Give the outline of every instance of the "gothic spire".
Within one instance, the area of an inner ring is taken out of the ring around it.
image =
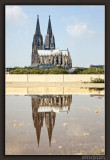
[[[47,34],[49,34],[50,38],[52,34],[52,30],[51,23],[50,16],[49,14],[49,18],[48,25]]]
[[[36,30],[33,38],[32,49],[32,57],[31,64],[38,64],[39,62],[39,57],[37,51],[38,50],[43,50],[43,40],[40,30],[39,15],[37,15],[37,17]]]
[[[40,28],[39,19],[39,15],[37,15],[37,21],[36,30],[36,34],[40,34]]]
[[[45,38],[45,45],[44,46],[45,50],[55,49],[55,41],[54,36],[52,32],[52,28],[51,23],[50,16],[49,14],[49,19],[48,23],[47,34]]]

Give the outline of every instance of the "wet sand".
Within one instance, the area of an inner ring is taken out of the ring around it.
[[[88,83],[6,83],[6,94],[8,95],[12,94],[11,95],[26,95],[43,94],[96,94],[101,95],[99,94],[104,94],[104,84]]]

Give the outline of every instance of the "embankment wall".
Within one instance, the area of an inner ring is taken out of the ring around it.
[[[70,75],[66,74],[62,75],[64,74],[6,74],[6,78],[5,76],[6,82],[35,82],[33,83],[38,82],[90,82],[92,78],[93,79],[98,78],[104,79],[105,75],[104,77],[104,74],[68,74]]]

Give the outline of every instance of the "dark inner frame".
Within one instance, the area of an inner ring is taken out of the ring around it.
[[[24,160],[24,159],[28,160],[40,159],[44,159],[44,158],[49,160],[49,159],[53,160],[54,159],[69,159],[73,160],[73,159],[77,160],[84,159],[90,159],[90,157],[78,156],[34,156],[36,155],[30,156],[6,156],[5,153],[5,5],[105,5],[105,155],[104,157],[100,156],[98,156],[100,158],[109,160],[110,158],[110,154],[109,150],[110,146],[110,142],[109,137],[110,133],[110,124],[109,126],[110,119],[109,112],[110,114],[110,109],[109,105],[110,101],[109,94],[110,96],[110,76],[109,72],[110,64],[109,59],[110,61],[110,1],[108,0],[77,0],[79,1],[71,0],[66,1],[62,0],[59,0],[58,2],[54,0],[53,1],[49,0],[45,1],[46,0],[37,0],[39,1],[31,0],[6,0],[1,0],[0,3],[0,74],[1,72],[0,81],[0,127],[0,160],[20,160],[18,159]],[[94,160],[98,158],[97,157],[97,155],[95,159],[95,155],[93,156]]]

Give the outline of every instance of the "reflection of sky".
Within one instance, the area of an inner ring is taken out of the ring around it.
[[[40,145],[38,149],[37,143],[37,139],[32,117],[32,110],[31,97],[27,96],[6,96],[6,153],[9,154],[75,154],[80,153],[85,154],[83,153],[92,154],[99,154],[103,151],[104,147],[104,99],[97,99],[97,97],[91,97],[88,95],[73,95],[72,97],[72,101],[69,112],[64,112],[56,113],[55,125],[53,131],[52,138],[51,147],[49,147],[48,136],[47,129],[44,122],[41,133],[40,141]],[[13,127],[12,123],[24,123],[24,127]],[[97,115],[94,110],[98,110],[99,112]]]
[[[48,107],[42,106],[44,107],[39,107],[38,110],[38,112],[52,112],[50,111],[57,112],[67,112],[68,111],[68,107],[65,107],[59,108],[47,106]]]

